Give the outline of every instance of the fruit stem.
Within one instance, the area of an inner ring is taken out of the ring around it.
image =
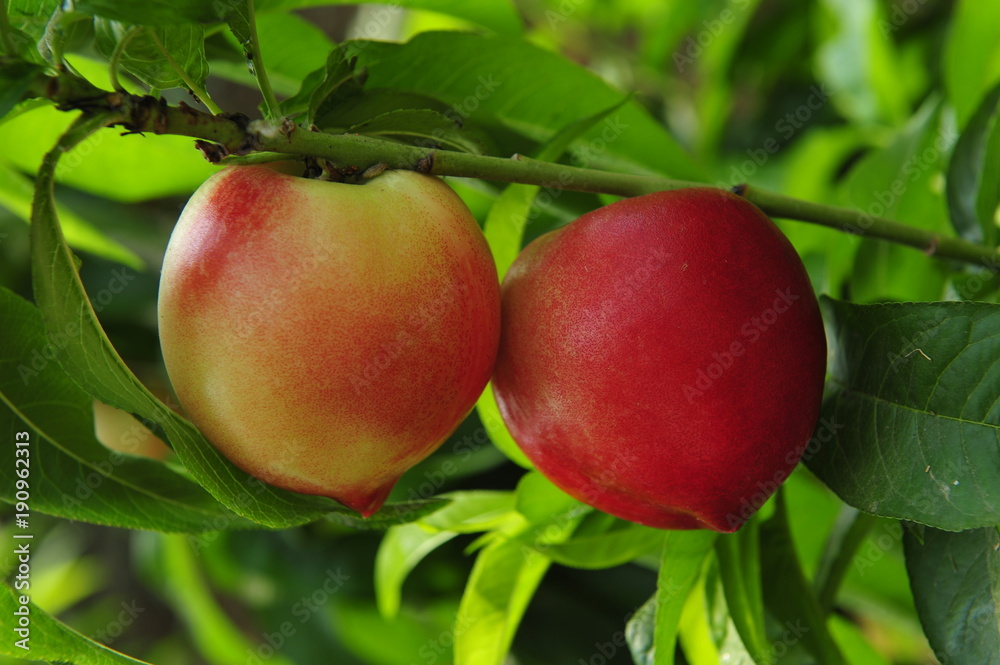
[[[882,239],[920,249],[927,255],[984,265],[996,273],[1000,257],[997,250],[952,236],[943,236],[933,232],[881,217],[875,217],[864,211],[837,207],[800,200],[766,190],[742,184],[737,190],[742,196],[756,205],[770,216],[802,221],[834,228],[846,233]]]
[[[481,178],[488,180],[531,184],[554,188],[628,196],[636,196],[656,191],[709,186],[701,183],[652,176],[616,173],[535,160],[518,155],[508,159],[392,144],[380,139],[357,135],[332,135],[314,132],[297,131],[290,136],[281,136],[277,145],[268,145],[269,149],[328,158],[339,166],[367,167],[374,161],[383,161],[391,168],[412,168],[435,175]],[[742,185],[735,191],[771,216],[827,226],[847,233],[882,239],[919,249],[931,256],[984,265],[991,271],[1000,272],[1000,254],[994,249],[955,237],[941,235],[889,219],[873,216],[864,211],[837,207],[800,200],[759,188]],[[266,131],[261,133],[266,145],[272,142]]]
[[[306,131],[299,128],[289,134],[272,124],[255,121],[248,128],[248,132],[257,134],[262,149],[327,159],[338,168],[356,168],[363,170],[382,161],[389,169],[410,169],[434,175],[476,178],[495,181],[530,184],[578,191],[633,196],[663,190],[706,186],[702,183],[676,180],[655,176],[627,174],[590,169],[531,159],[517,154],[509,158],[494,157],[451,151],[429,149],[356,134],[333,134]]]

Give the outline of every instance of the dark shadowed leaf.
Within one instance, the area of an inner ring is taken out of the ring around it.
[[[220,2],[207,2],[203,0],[144,0],[140,2],[122,2],[118,0],[76,0],[73,7],[76,11],[127,23],[141,25],[174,25],[190,23],[208,23],[220,21],[226,9],[235,4],[239,4],[238,0],[227,0]]]
[[[985,98],[959,138],[953,152],[947,175],[947,197],[952,224],[961,236],[973,242],[985,242],[991,246],[996,244],[996,231],[995,214],[1000,198],[1000,96],[999,84]]]
[[[983,303],[928,303],[857,305],[825,298],[823,302],[833,356],[831,384],[819,427],[803,458],[811,469],[847,503],[866,513],[910,520],[948,530],[966,529],[1000,523],[1000,450],[997,445],[997,429],[1000,424],[1000,337],[995,333],[1000,325],[1000,306]]]
[[[430,148],[439,148],[477,154],[488,154],[488,138],[484,135],[466,129],[459,122],[437,111],[426,109],[400,109],[381,114],[351,127],[348,132],[396,140],[405,143]]]
[[[45,69],[40,65],[25,61],[16,61],[10,62],[4,59],[0,59],[0,119],[5,116],[20,103],[36,78]]]
[[[341,102],[361,94],[365,82],[366,74],[364,70],[357,67],[357,57],[349,56],[345,47],[339,47],[330,52],[324,67],[309,74],[304,80],[300,92],[287,102],[290,109],[307,108],[306,123],[310,124],[327,114]]]
[[[1000,538],[995,527],[951,533],[911,524],[905,529],[904,540],[906,563],[915,604],[926,634],[938,660],[949,665],[997,665],[1000,661],[1000,553]]]

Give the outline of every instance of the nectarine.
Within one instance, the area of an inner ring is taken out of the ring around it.
[[[541,472],[569,494],[611,514],[649,526],[734,531],[773,493],[796,465],[817,421],[825,374],[826,349],[822,318],[807,274],[793,246],[759,209],[736,195],[716,189],[696,188],[655,193],[613,203],[543,236],[526,247],[507,274],[502,289],[502,333],[493,386],[501,412],[516,442]]]
[[[190,199],[172,234],[163,264],[158,307],[162,351],[169,376],[185,412],[223,454],[245,471],[273,485],[294,491],[331,497],[367,516],[379,508],[401,474],[440,445],[472,408],[492,372],[499,336],[499,286],[492,256],[476,222],[459,197],[438,178],[407,171],[390,171],[362,185],[309,180],[255,166],[227,168],[211,177]]]

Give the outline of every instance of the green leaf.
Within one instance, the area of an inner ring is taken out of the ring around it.
[[[490,152],[486,146],[488,139],[484,136],[473,133],[454,120],[439,112],[427,109],[399,109],[376,116],[349,128],[348,132],[383,138],[393,139],[405,143],[424,147],[458,151],[481,155]]]
[[[761,0],[726,0],[720,10],[718,3],[698,3],[702,20],[698,27],[706,26],[712,33],[713,38],[702,44],[692,36],[674,51],[671,59],[679,72],[699,82],[694,91],[693,111],[698,119],[697,154],[711,158],[719,152],[719,143],[732,119],[733,109],[733,61],[741,56],[740,46],[744,40],[746,31],[754,18]],[[687,55],[695,50],[698,55],[693,58]],[[691,65],[695,65],[695,71],[689,71]]]
[[[293,526],[315,520],[328,511],[347,512],[331,500],[320,497],[308,497],[269,486],[241,471],[215,449],[194,427],[155,398],[127,368],[108,340],[83,289],[74,260],[62,237],[52,200],[53,179],[60,155],[89,135],[110,118],[95,116],[74,125],[57,147],[46,156],[38,176],[31,228],[32,274],[36,301],[44,316],[50,341],[65,330],[77,330],[75,344],[65,345],[58,357],[59,361],[85,390],[101,401],[159,425],[185,466],[196,480],[220,501],[236,513],[258,523],[273,527]]]
[[[947,197],[952,224],[960,235],[970,241],[995,246],[997,242],[997,207],[1000,202],[1000,95],[999,84],[985,98],[957,141],[948,169],[947,184]]]
[[[823,305],[833,356],[830,387],[817,431],[803,455],[810,469],[847,503],[869,514],[911,520],[951,531],[1000,523],[1000,451],[997,446],[1000,339],[995,333],[1000,322],[1000,306],[982,303],[935,303],[859,305],[824,298]]]
[[[326,515],[326,520],[360,531],[385,531],[394,526],[410,523],[431,515],[449,505],[449,501],[442,496],[437,496],[431,498],[419,500],[386,502],[377,512],[366,518],[351,510],[339,509]]]
[[[353,598],[338,598],[329,604],[328,619],[323,621],[323,633],[318,633],[313,645],[314,656],[302,655],[302,649],[297,649],[297,665],[312,663],[351,663],[379,665],[414,665],[418,663],[445,665],[451,663],[451,636],[456,604],[452,599],[436,598],[422,605],[416,611],[405,611],[391,621],[386,621],[370,601]],[[332,649],[326,644],[331,627],[339,644]],[[296,634],[296,644],[306,641],[307,637]],[[267,644],[261,643],[261,651],[266,653]],[[257,665],[251,659],[247,665]],[[341,655],[346,650],[350,655]]]
[[[535,141],[545,143],[573,121],[601,112],[619,102],[623,95],[594,74],[564,58],[520,40],[455,32],[423,32],[405,44],[370,41],[348,42],[346,46],[359,57],[359,65],[370,69],[368,85],[375,88],[390,88],[427,95],[447,101],[457,115],[487,124],[492,119]],[[640,173],[665,173],[678,178],[705,180],[703,169],[695,165],[673,137],[634,100],[574,142],[573,160],[577,165]]]
[[[181,532],[199,532],[253,526],[224,508],[199,486],[163,463],[110,450],[95,440],[92,399],[73,382],[54,359],[60,349],[75,342],[77,328],[65,328],[51,343],[46,339],[44,323],[39,309],[7,290],[0,287],[0,318],[4,323],[0,353],[0,429],[12,442],[16,431],[29,431],[31,443],[27,457],[33,509],[68,519],[126,528]],[[15,504],[16,471],[13,463],[0,467],[0,499]]]
[[[40,65],[24,61],[15,61],[11,62],[4,58],[0,58],[0,118],[4,117],[18,105],[40,73],[44,72],[44,68]]]
[[[73,247],[123,264],[137,270],[144,269],[144,262],[134,252],[106,236],[74,212],[57,203],[56,209],[62,223],[67,242]],[[31,181],[0,159],[0,205],[26,222],[30,221],[31,202],[34,194]]]
[[[474,123],[465,122],[453,112],[448,104],[431,96],[390,89],[356,88],[328,109],[323,116],[316,119],[316,123],[325,131],[334,132],[342,132],[352,126],[386,113],[404,109],[435,111],[465,126],[475,127]]]
[[[462,596],[455,628],[455,665],[500,665],[504,663],[518,625],[532,597],[550,565],[550,561],[520,538],[495,540],[479,553]],[[552,522],[549,537],[556,542],[570,533],[574,524]]]
[[[495,491],[465,491],[448,493],[441,497],[451,500],[445,507],[423,518],[419,522],[390,528],[381,542],[376,560],[375,576],[376,594],[380,611],[384,617],[395,617],[398,613],[401,601],[401,587],[411,570],[432,551],[460,533],[483,531],[500,526],[514,514],[514,493]]]
[[[626,625],[625,636],[635,665],[655,665],[655,640],[657,605],[656,593],[630,617]],[[670,654],[664,665],[673,665],[673,649]]]
[[[838,126],[834,127],[815,127],[797,137],[794,142],[782,149],[784,153],[779,159],[785,177],[773,188],[795,198],[823,203],[837,203],[831,187],[837,181],[845,163],[864,146],[861,131],[857,126]],[[817,225],[774,220],[793,244],[805,263],[816,292],[840,294],[851,275],[857,247],[856,239],[842,234],[831,233],[830,229]],[[740,169],[734,166],[727,184],[735,185],[747,171],[746,164],[754,165],[741,159]]]
[[[683,607],[678,627],[678,639],[688,662],[692,665],[716,665],[721,661],[719,649],[722,638],[717,629],[720,622],[722,630],[726,629],[731,622],[726,614],[725,620],[721,622],[715,621],[715,614],[708,598],[708,574],[703,574],[699,578]]]
[[[352,56],[346,46],[342,45],[330,52],[320,77],[319,72],[312,73],[304,80],[302,89],[298,95],[288,102],[291,108],[301,104],[298,99],[304,99],[308,92],[308,108],[305,122],[311,124],[328,113],[344,100],[360,95],[367,75],[364,69],[357,67],[357,58]]]
[[[759,519],[752,519],[735,533],[722,535],[714,542],[726,601],[733,622],[743,643],[758,665],[773,665],[774,655],[769,648],[766,632],[761,572],[760,523]]]
[[[57,171],[57,182],[116,201],[135,202],[175,195],[189,195],[217,169],[206,162],[190,138],[178,136],[147,137],[138,135],[121,136],[121,129],[103,129],[64,156]],[[37,174],[47,146],[53,145],[78,114],[61,112],[50,106],[42,106],[0,124],[0,142],[4,147],[3,158],[25,174]]]
[[[129,41],[120,52],[120,66],[150,87],[162,89],[189,87],[182,73],[202,90],[210,70],[204,51],[205,28],[196,24],[137,28],[129,24],[98,18],[94,22],[97,45],[102,54],[110,59],[124,39]]]
[[[6,5],[10,22],[13,27],[22,29],[36,39],[41,37],[46,25],[50,19],[62,6],[62,0],[7,0]]]
[[[217,4],[217,12],[220,17],[225,20],[237,42],[246,60],[248,67],[252,70],[253,49],[258,45],[254,43],[254,16],[255,0],[229,0],[229,2]]]
[[[501,416],[491,384],[488,384],[476,403],[476,410],[492,442],[506,457],[523,468],[528,469],[534,469],[533,465],[511,436]]]
[[[188,23],[213,23],[222,21],[231,14],[234,2],[205,2],[201,0],[151,0],[147,2],[121,2],[117,0],[76,0],[74,7],[76,11],[134,24],[145,25],[172,25]],[[376,17],[376,21],[392,19],[401,9],[423,9],[459,17],[501,33],[515,36],[521,33],[521,23],[517,10],[509,0],[481,0],[475,3],[469,3],[462,0],[397,0],[385,8],[387,18]],[[255,10],[259,12],[315,6],[346,4],[365,4],[376,0],[297,0],[257,0]],[[376,28],[384,27],[385,23],[380,23]],[[369,28],[368,35],[374,31]]]
[[[529,472],[518,483],[516,507],[521,516],[513,520],[505,520],[501,528],[478,555],[461,600],[455,628],[455,661],[457,665],[501,665],[505,660],[516,630],[531,599],[551,563],[542,553],[549,546],[563,542],[575,530],[583,515],[592,510],[565,494],[537,472]]]
[[[602,532],[581,534],[581,530],[586,527],[586,522],[566,542],[548,546],[542,551],[547,557],[562,565],[585,569],[603,569],[625,564],[662,547],[666,534],[663,530],[648,527],[615,518]],[[592,516],[604,518],[605,515],[596,513]]]
[[[223,19],[223,12],[229,8],[232,2],[206,2],[202,0],[143,0],[143,2],[122,2],[118,0],[76,0],[73,4],[75,11],[130,24],[155,26],[164,25],[176,25],[192,23],[209,23],[218,22]]]
[[[874,217],[888,217],[944,235],[949,233],[946,200],[937,182],[956,135],[955,129],[942,114],[940,101],[932,96],[888,145],[865,156],[852,170],[846,182],[846,189],[852,205]],[[895,243],[865,238],[858,251],[850,284],[852,299],[860,301],[895,300],[938,300],[942,298],[948,273],[944,264],[910,248]]]
[[[673,665],[681,616],[690,595],[697,583],[704,563],[718,537],[717,533],[705,530],[669,531],[663,533],[663,545],[656,592],[636,613],[626,626],[626,637],[633,658],[638,665]]]
[[[45,30],[38,42],[38,51],[45,61],[55,67],[61,67],[64,59],[66,47],[81,30],[89,31],[91,27],[91,18],[85,14],[73,11],[68,6],[63,6],[54,11],[46,25]]]
[[[5,625],[12,625],[4,639],[0,641],[0,654],[23,660],[69,663],[85,663],[89,665],[147,665],[142,661],[136,660],[100,644],[82,635],[55,619],[32,603],[21,603],[22,595],[6,584],[0,584],[0,610],[5,618]],[[22,615],[18,612],[27,612],[27,622],[31,628],[23,649],[18,643],[23,637],[16,632]]]
[[[532,524],[542,523],[551,520],[554,516],[569,513],[581,514],[593,510],[560,489],[539,472],[531,471],[522,476],[518,484],[516,495],[516,510]]]
[[[450,500],[447,506],[421,519],[419,524],[425,529],[431,531],[445,531],[457,533],[470,533],[489,530],[501,524],[511,515],[515,508],[515,493],[506,491],[474,490],[445,493],[439,496]]]
[[[369,23],[358,28],[366,38],[378,37],[380,32],[404,9],[417,9],[430,11],[459,18],[484,27],[501,34],[518,37],[522,32],[522,22],[518,11],[512,0],[478,0],[472,3],[465,0],[395,0],[391,3],[386,3],[382,0],[259,0],[256,4],[258,12],[314,6],[353,4],[385,4],[386,6],[375,12]]]
[[[7,5],[9,9],[9,17],[12,30],[7,40],[13,46],[17,55],[32,62],[53,65],[57,64],[63,51],[63,45],[68,35],[73,34],[81,21],[86,21],[87,16],[63,7],[61,0],[11,0]]]
[[[281,113],[286,116],[294,116],[300,114],[307,113],[301,124],[308,126],[311,121],[308,112],[311,97],[325,80],[327,71],[325,66],[321,66],[303,77],[296,92],[281,102]],[[280,91],[280,86],[275,86],[275,91]],[[241,71],[245,69],[240,63]]]
[[[536,197],[541,188],[536,185],[518,184],[507,185],[492,205],[483,226],[483,230],[494,258],[501,281],[521,251],[524,232]],[[553,159],[558,159],[560,152]]]
[[[5,4],[10,28],[6,38],[6,53],[37,64],[46,64],[41,54],[40,48],[49,18],[59,12],[61,7],[61,0],[9,0]]]
[[[893,665],[870,644],[863,633],[864,628],[854,621],[835,613],[829,620],[830,630],[847,662],[853,665]]]
[[[788,520],[788,512],[784,492],[779,490],[774,515],[762,523],[760,533],[762,573],[765,606],[781,625],[777,630],[780,642],[788,647],[798,642],[823,665],[848,665],[827,627],[825,608],[821,607],[805,575],[794,547]],[[772,641],[770,651],[777,656],[776,641]]]
[[[398,615],[401,603],[402,585],[409,574],[417,564],[433,551],[456,536],[458,532],[444,531],[429,531],[417,523],[412,523],[390,528],[382,539],[376,557],[374,579],[376,595],[379,610],[383,617],[392,618]]]
[[[496,397],[493,393],[493,385],[488,383],[476,403],[476,411],[493,443],[508,459],[524,469],[534,469],[535,467],[517,444],[504,423]]]
[[[887,38],[892,32],[892,25],[886,19],[879,3],[874,0],[824,0],[819,3],[823,10],[821,19],[815,22],[821,43],[815,54],[820,79],[830,92],[830,99],[844,116],[860,124],[885,123],[893,126],[903,120],[908,113],[908,96],[899,73],[898,57],[893,47],[894,42]]]
[[[269,81],[277,94],[287,97],[293,97],[313,71],[319,69],[321,73],[327,55],[333,47],[333,43],[323,30],[302,16],[290,13],[270,13],[256,16],[259,46],[265,62]],[[233,46],[231,57],[222,60],[222,54],[212,60],[212,74],[254,87],[256,83],[248,68],[243,48],[230,30],[222,33]],[[283,104],[283,116],[306,108],[293,108],[287,99]],[[308,94],[304,100],[308,104]]]
[[[950,533],[927,527],[911,525],[905,529],[904,540],[906,564],[914,599],[922,625],[937,658],[948,665],[995,665],[1000,662],[1000,565],[1000,538],[995,527]]]
[[[950,100],[955,108],[959,127],[964,126],[988,91],[1000,78],[1000,43],[997,39],[996,27],[1000,22],[1000,5],[992,2],[978,2],[974,0],[964,0],[954,4],[949,33],[944,49],[942,66],[945,86]]]

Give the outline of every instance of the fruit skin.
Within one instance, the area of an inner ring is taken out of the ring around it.
[[[230,167],[212,176],[192,195],[172,234],[163,264],[158,305],[162,351],[170,379],[186,413],[216,447],[241,469],[275,486],[304,493],[329,496],[367,516],[378,509],[401,474],[439,446],[474,406],[491,373],[499,338],[499,288],[495,266],[483,235],[462,200],[438,178],[407,171],[390,171],[361,186],[296,178],[262,166]]]
[[[501,343],[492,384],[502,415],[516,442],[544,475],[570,495],[616,516],[653,527],[734,531],[773,493],[798,462],[818,419],[825,373],[826,345],[821,315],[805,269],[791,244],[761,211],[740,197],[718,189],[692,188],[626,199],[592,212],[532,242],[517,259],[503,282]]]

